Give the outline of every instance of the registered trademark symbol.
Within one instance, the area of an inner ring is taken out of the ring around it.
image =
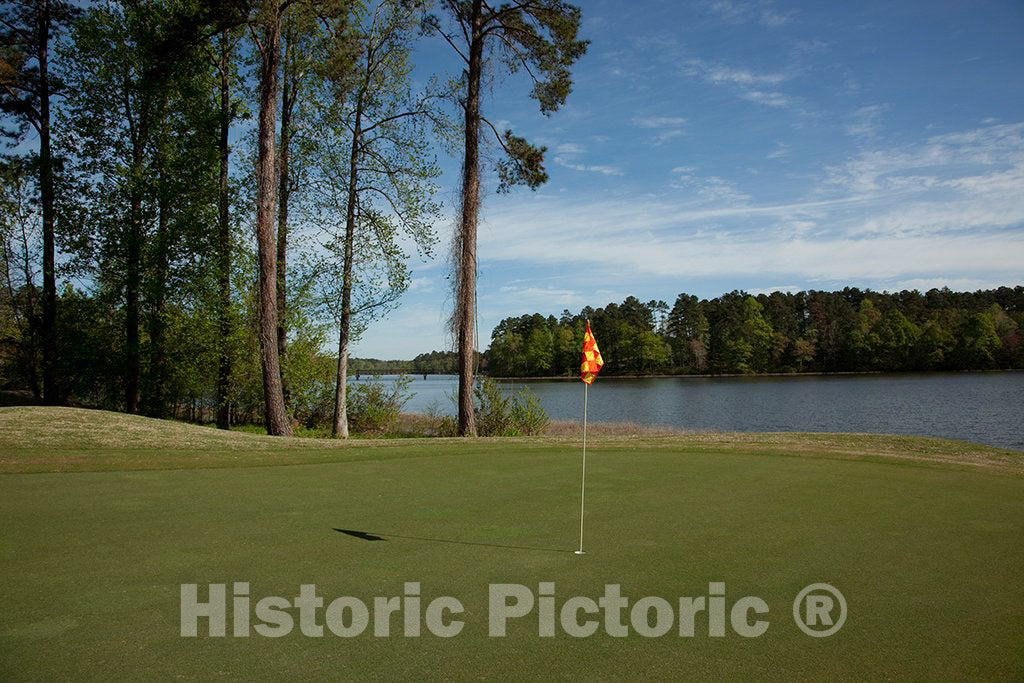
[[[847,604],[843,595],[837,588],[826,583],[815,583],[804,588],[796,597],[793,604],[793,617],[798,627],[806,634],[813,637],[827,637],[838,631],[844,625],[847,615]],[[838,615],[834,614],[838,606]]]

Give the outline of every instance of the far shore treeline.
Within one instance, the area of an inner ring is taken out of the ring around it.
[[[489,375],[523,377],[577,374],[585,321],[589,319],[605,360],[603,376],[618,374],[737,374],[810,372],[955,371],[1024,368],[1024,287],[1018,286],[962,294],[945,289],[885,293],[849,288],[834,292],[816,291],[751,295],[737,290],[709,300],[681,293],[671,307],[664,301],[643,302],[631,296],[621,303],[595,309],[586,307],[576,315],[567,310],[558,318],[536,314],[505,318],[494,330],[482,364]]]

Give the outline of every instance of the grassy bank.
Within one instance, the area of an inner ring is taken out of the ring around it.
[[[279,466],[409,458],[449,457],[469,450],[484,453],[545,449],[574,454],[580,447],[580,424],[572,422],[552,422],[543,436],[483,439],[427,438],[336,440],[270,436],[255,433],[217,430],[213,428],[120,413],[72,408],[32,407],[0,407],[0,473],[61,472]],[[654,427],[631,423],[592,423],[589,452],[616,449],[639,451],[652,449],[707,453],[749,452],[786,457],[808,457],[940,464],[947,467],[1024,475],[1024,456],[1019,452],[956,441],[921,437],[870,434],[685,432],[668,427]],[[423,416],[403,416],[415,425]]]
[[[955,442],[879,435],[779,434],[606,435],[588,447],[587,555],[578,557],[579,443],[571,436],[481,440],[407,439],[337,443],[231,433],[112,414],[12,408],[0,410],[0,570],[5,578],[5,617],[0,627],[0,679],[220,678],[598,678],[1020,678],[1024,673],[1024,639],[1018,622],[1024,603],[1018,568],[1024,565],[1024,472],[1020,454]],[[298,623],[287,637],[209,637],[201,619],[199,639],[179,636],[180,584],[217,584],[249,583],[253,603],[266,596],[295,597],[301,584],[314,584],[324,600],[351,595],[372,606],[374,597],[400,596],[409,581],[420,582],[424,605],[437,596],[454,596],[465,606],[463,631],[454,638],[403,637],[400,615],[391,618],[391,636],[373,636],[373,626],[355,638],[302,636]],[[640,597],[707,596],[710,582],[725,582],[727,606],[748,594],[765,600],[769,627],[761,637],[711,637],[706,614],[697,615],[695,635],[610,637],[603,626],[591,637],[539,637],[537,611],[510,622],[506,638],[488,637],[488,585],[520,583],[537,595],[540,582],[554,582],[556,606],[573,596],[601,597],[607,584],[619,584],[632,605]],[[826,581],[843,592],[849,608],[846,624],[831,638],[810,638],[793,623],[792,602],[804,585]]]

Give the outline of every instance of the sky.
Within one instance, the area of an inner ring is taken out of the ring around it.
[[[484,114],[493,122],[547,148],[548,183],[535,192],[522,187],[500,196],[493,173],[485,178],[479,237],[479,349],[488,347],[492,329],[503,318],[537,312],[547,315],[621,302],[628,295],[672,303],[680,292],[711,298],[739,288],[751,293],[856,287],[884,291],[941,287],[969,290],[1024,284],[1024,2],[1017,0],[782,1],[762,0],[583,0],[582,36],[592,42],[573,70],[575,87],[566,104],[549,118],[541,115],[523,74],[495,79],[486,92]],[[442,157],[440,243],[434,260],[411,257],[412,282],[398,309],[372,325],[353,348],[354,356],[393,359],[453,348],[444,324],[452,306],[445,249],[455,221],[459,160]],[[456,69],[455,54],[437,41],[419,47],[419,73]]]

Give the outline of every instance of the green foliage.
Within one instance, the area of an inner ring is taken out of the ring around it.
[[[537,327],[532,330],[527,338],[524,351],[528,364],[528,370],[531,375],[543,375],[550,371],[553,359],[553,338],[551,330],[546,327]]]
[[[432,351],[432,352],[420,354],[415,357],[412,362],[413,372],[419,374],[455,374],[457,370],[458,354],[450,351]]]
[[[513,395],[507,395],[498,383],[486,376],[478,379],[474,388],[476,426],[479,436],[517,436],[534,435],[543,431],[549,423],[549,418],[536,397],[525,387]]]
[[[501,11],[490,14],[492,30],[506,39],[499,43],[502,60],[511,73],[523,68],[529,72],[533,80],[532,98],[537,101],[543,114],[549,114],[564,104],[572,85],[569,67],[585,53],[588,41],[577,39],[582,16],[579,8],[559,0],[544,0],[540,2],[525,2],[517,0],[501,7]]]
[[[813,330],[809,330],[808,334],[795,340],[792,353],[796,366],[797,371],[802,371],[814,360],[816,353],[816,344],[815,335]]]
[[[89,405],[110,408],[116,407],[120,400],[121,385],[119,360],[123,355],[123,338],[120,333],[123,314],[111,309],[108,302],[99,297],[91,297],[83,292],[67,288],[58,299],[57,331],[60,353],[58,370],[62,387],[69,399]]]
[[[290,342],[282,363],[285,377],[290,391],[289,411],[294,419],[308,427],[328,425],[333,415],[334,394],[334,380],[337,360],[322,353],[321,349],[326,341],[323,329],[306,323],[293,328],[293,338]]]
[[[474,408],[477,431],[479,436],[516,436],[511,418],[512,397],[505,395],[498,384],[489,378],[485,377],[478,379],[474,388]]]
[[[502,145],[508,157],[498,163],[499,184],[498,193],[508,193],[512,186],[522,184],[534,190],[548,181],[548,175],[543,166],[546,147],[537,147],[532,145],[525,139],[515,135],[510,131],[506,131]]]
[[[370,381],[349,384],[347,391],[347,411],[350,429],[358,434],[383,434],[392,431],[403,408],[413,395],[407,390],[412,381],[411,377],[400,375],[389,385],[381,381],[378,375]]]
[[[372,358],[349,358],[349,374],[400,374],[404,373],[424,375],[433,374],[455,374],[458,354],[450,351],[433,351],[420,354],[411,360],[383,360]]]
[[[459,2],[443,3],[444,16],[426,15],[423,25],[428,33],[441,35],[458,53],[467,69],[460,87],[467,87],[473,82],[479,83],[481,67],[472,65],[468,56],[477,49],[485,62],[492,60],[501,64],[506,73],[526,72],[532,84],[530,97],[536,100],[542,113],[548,116],[564,104],[572,88],[571,66],[586,53],[588,41],[578,38],[582,14],[579,8],[559,0],[522,1],[514,0],[492,10],[486,3]],[[508,192],[512,186],[521,184],[535,190],[549,179],[544,167],[545,147],[532,144],[508,130],[501,134],[491,125],[496,140],[504,152],[504,158],[497,162],[500,192]],[[465,94],[459,96],[461,110],[465,110]],[[479,17],[473,17],[478,8],[481,13]]]
[[[497,328],[488,352],[488,369],[491,374],[498,376],[525,376],[527,372],[526,362],[527,358],[524,352],[522,335],[516,332],[508,331],[499,333]]]
[[[651,373],[663,370],[670,362],[671,350],[669,345],[662,336],[650,330],[643,330],[633,336],[631,342],[634,353],[634,365],[641,372]]]
[[[41,397],[41,330],[39,325],[41,293],[32,276],[38,257],[38,239],[34,237],[41,232],[41,216],[35,205],[37,184],[25,160],[16,159],[0,160],[0,284],[0,374],[0,385],[10,385],[29,388],[37,399]]]
[[[720,372],[744,374],[766,372],[772,365],[772,359],[776,347],[774,330],[764,315],[764,307],[756,298],[739,292],[733,292],[722,297],[724,305],[716,311],[711,338],[713,347],[722,350],[712,358]]]
[[[453,437],[458,436],[458,425],[457,421],[453,416],[442,413],[440,406],[436,401],[429,403],[426,409],[427,420],[432,429],[434,435],[441,437]]]
[[[511,420],[515,430],[521,435],[530,436],[542,433],[550,423],[549,417],[537,398],[529,389],[524,387],[516,396],[511,409]]]
[[[1001,346],[1001,342],[996,330],[992,317],[985,311],[971,316],[961,325],[958,343],[954,351],[961,365],[968,369],[987,369],[993,367],[996,355]]]
[[[707,352],[710,331],[710,327],[702,304],[696,296],[679,294],[666,322],[666,335],[671,346],[675,365],[685,371],[704,372],[706,368]]]
[[[350,63],[348,70],[332,71],[310,96],[300,146],[309,186],[309,214],[322,228],[321,242],[327,248],[314,257],[320,306],[339,323],[345,313],[349,319],[349,338],[354,341],[371,321],[393,309],[411,281],[406,263],[409,245],[420,255],[430,257],[437,239],[433,226],[440,215],[440,206],[435,200],[439,170],[431,149],[431,133],[447,127],[447,120],[437,112],[434,100],[440,96],[433,82],[421,92],[413,92],[410,55],[418,23],[416,7],[396,0],[389,0],[367,7],[356,5],[345,37]],[[345,284],[350,288],[347,315],[343,310]]]
[[[45,3],[22,0],[5,0],[0,9],[4,19],[0,23],[0,85],[0,114],[4,115],[0,127],[0,136],[17,141],[23,141],[31,128],[38,133],[42,125],[42,99],[49,100],[51,93],[59,93],[64,87],[59,70],[49,63],[52,58],[52,47],[60,36],[77,18],[82,10],[77,4],[63,0],[50,0]],[[47,92],[44,93],[41,65],[38,60],[40,49],[47,54],[46,60]]]

